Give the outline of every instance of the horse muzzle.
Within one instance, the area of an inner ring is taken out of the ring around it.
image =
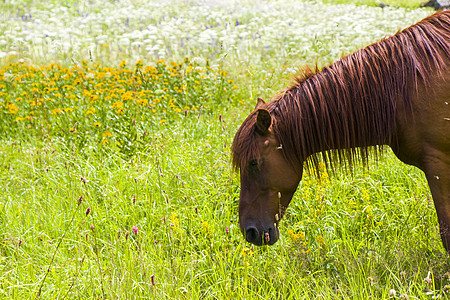
[[[275,226],[271,226],[265,229],[259,229],[255,226],[251,225],[241,229],[243,233],[246,240],[251,243],[258,246],[267,245],[272,245],[278,240],[279,236],[279,231],[277,227]]]

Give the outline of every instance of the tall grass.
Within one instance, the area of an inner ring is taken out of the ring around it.
[[[2,295],[19,299],[36,296],[49,266],[49,271],[42,289],[42,297],[91,297],[104,295],[108,298],[259,298],[349,297],[353,298],[386,297],[391,288],[399,294],[422,297],[427,293],[442,294],[447,282],[447,256],[440,243],[434,210],[426,183],[421,173],[411,167],[401,164],[390,154],[377,163],[371,163],[368,170],[358,170],[352,175],[342,173],[328,178],[323,172],[322,182],[306,175],[281,226],[281,240],[272,247],[255,248],[244,242],[237,225],[238,179],[228,166],[228,145],[233,129],[214,118],[188,116],[183,124],[159,129],[146,149],[125,161],[118,153],[82,155],[58,142],[7,143],[1,151],[2,181],[2,240],[1,249],[3,258]],[[80,195],[83,203],[77,205]]]
[[[254,42],[228,39],[232,46],[217,46],[224,48],[197,49],[193,45],[187,61],[172,52],[161,63],[152,55],[144,56],[142,62],[130,50],[127,55],[111,49],[112,57],[66,60],[67,53],[61,53],[61,61],[49,60],[27,50],[15,56],[4,56],[0,73],[0,190],[0,296],[5,299],[70,299],[75,298],[142,299],[336,299],[385,299],[389,298],[412,299],[445,298],[449,287],[448,257],[440,242],[432,199],[423,174],[413,167],[400,163],[388,149],[383,157],[355,170],[352,174],[338,170],[332,175],[322,169],[320,182],[307,171],[281,224],[281,238],[273,247],[254,247],[244,241],[238,225],[239,176],[230,168],[229,147],[237,127],[252,109],[257,96],[269,97],[286,84],[298,63],[320,59],[319,64],[336,58],[345,47],[347,53],[361,45],[354,32],[333,36],[336,29],[324,23],[314,42],[306,37],[304,48],[295,48],[295,31],[285,39],[273,40],[277,48],[270,51]],[[377,24],[385,24],[386,15],[377,8],[359,8],[368,13],[355,21],[347,20],[356,6],[338,7],[345,28],[372,15],[373,23],[365,22],[371,38],[395,32],[397,27],[378,32]],[[245,2],[238,18],[250,24],[263,17],[259,24],[275,19],[269,12],[251,16],[248,6],[265,5],[258,2]],[[430,11],[389,10],[388,15],[400,14],[403,27]],[[20,2],[21,7],[44,10],[50,4],[42,2]],[[312,6],[337,18],[334,7],[317,3]],[[279,11],[288,4],[282,1],[269,4]],[[182,14],[182,8],[170,5],[171,14]],[[198,28],[211,25],[208,20],[198,19]],[[221,7],[218,12],[235,22],[233,13],[227,15]],[[111,3],[103,3],[110,9],[124,5]],[[15,12],[17,2],[4,4]],[[100,5],[83,8],[91,14]],[[240,25],[228,27],[232,34]],[[18,21],[11,16],[10,25]],[[290,46],[293,53],[283,52]],[[5,54],[11,49],[0,48]]]

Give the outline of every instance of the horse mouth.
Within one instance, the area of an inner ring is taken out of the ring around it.
[[[275,244],[279,237],[279,231],[276,227],[274,228],[270,228],[267,230],[259,230],[255,227],[250,227],[248,228],[247,228],[244,234],[245,239],[249,242],[257,246],[270,245],[271,245]]]

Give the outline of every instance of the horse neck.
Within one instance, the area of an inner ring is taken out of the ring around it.
[[[355,148],[360,148],[363,160],[366,156],[368,147],[372,146],[395,143],[397,106],[406,113],[412,113],[412,100],[419,92],[419,88],[423,91],[427,91],[431,84],[430,79],[432,74],[441,74],[447,67],[450,50],[449,37],[450,21],[448,12],[435,14],[391,37],[369,46],[345,57],[314,75],[310,74],[298,80],[297,84],[284,91],[273,104],[273,113],[275,117],[275,133],[283,145],[287,158],[301,163],[309,156],[318,152],[335,153],[340,161],[343,155],[351,159],[356,152]]]
[[[400,90],[401,83],[392,81],[394,76],[381,72],[367,76],[350,72],[341,66],[341,68],[332,65],[313,76],[286,92],[278,102],[278,112],[283,111],[278,127],[277,134],[290,151],[296,154],[295,160],[302,162],[308,157],[319,152],[331,154],[336,159],[341,161],[343,157],[351,160],[357,152],[354,148],[359,148],[363,158],[365,159],[368,147],[390,143],[393,134],[395,125],[395,102]]]

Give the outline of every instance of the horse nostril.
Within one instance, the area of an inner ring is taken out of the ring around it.
[[[256,227],[248,227],[246,230],[246,240],[251,243],[257,243],[261,238],[258,231]]]

